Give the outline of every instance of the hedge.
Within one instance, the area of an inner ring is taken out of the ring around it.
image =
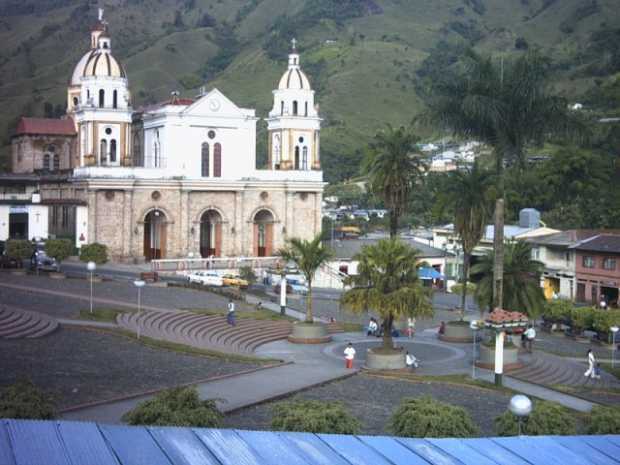
[[[557,403],[545,401],[536,401],[533,406],[532,413],[522,422],[522,434],[531,436],[546,435],[576,435],[576,421],[573,414],[564,407]],[[496,432],[500,436],[514,436],[518,435],[518,418],[510,412],[507,411],[494,419]]]
[[[91,244],[83,245],[80,250],[80,257],[79,257],[82,262],[88,262],[92,261],[100,265],[104,264],[108,262],[108,253],[107,246],[103,244],[97,243],[93,243]]]
[[[612,407],[600,406],[594,406],[592,410],[588,427],[588,434],[594,434],[598,435],[605,434],[613,434],[615,435],[620,434],[620,407],[616,406]]]
[[[46,420],[55,418],[55,408],[51,397],[46,394],[38,388],[31,382],[26,380],[22,380],[0,389],[0,418],[27,419],[37,419]]]
[[[13,258],[21,260],[29,259],[31,257],[34,250],[32,242],[26,240],[10,239],[6,241],[6,252],[7,256]]]
[[[345,406],[339,402],[326,402],[315,400],[303,400],[299,401],[283,402],[276,405],[273,410],[272,429],[279,431],[295,431],[317,433],[348,434],[357,434],[360,430],[360,422],[346,410]]]

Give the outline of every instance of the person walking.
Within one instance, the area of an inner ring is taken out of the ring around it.
[[[532,353],[532,346],[536,336],[536,332],[533,326],[533,325],[530,324],[524,334],[525,334],[526,341],[526,345],[528,352]]]
[[[235,305],[232,299],[231,300],[230,298],[227,306],[228,310],[227,317],[227,323],[232,326],[236,326],[235,317]]]
[[[407,332],[409,339],[413,338],[414,332],[415,334],[415,329],[416,319],[412,317],[408,317],[407,322]]]
[[[593,349],[589,349],[587,353],[588,370],[583,375],[588,379],[586,380],[593,379],[600,378],[600,374],[597,373],[597,362],[594,354],[592,350]]]
[[[344,351],[345,357],[345,365],[347,369],[352,369],[353,367],[353,362],[356,352],[356,351],[350,341]]]

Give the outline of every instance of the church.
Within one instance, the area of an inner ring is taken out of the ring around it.
[[[77,63],[68,83],[66,116],[61,119],[22,118],[12,139],[11,173],[0,177],[0,238],[71,237],[78,248],[89,243],[105,243],[112,259],[129,262],[178,257],[252,257],[271,256],[291,237],[310,238],[320,232],[323,182],[320,159],[320,118],[309,79],[301,69],[299,52],[293,39],[287,67],[273,92],[273,106],[266,119],[268,130],[267,167],[257,169],[256,130],[258,118],[254,109],[241,108],[217,89],[204,90],[194,99],[181,98],[174,91],[168,101],[138,109],[133,108],[128,76],[123,66],[113,55],[112,40],[100,9],[99,19],[91,31],[90,48]]]

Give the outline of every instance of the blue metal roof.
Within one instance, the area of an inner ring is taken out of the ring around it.
[[[402,465],[513,465],[530,464],[553,465],[620,464],[620,436],[553,436],[465,439],[420,439],[377,436],[363,436],[169,427],[136,427],[60,421],[0,420],[0,465]]]

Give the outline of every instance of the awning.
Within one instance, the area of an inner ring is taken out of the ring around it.
[[[445,278],[446,277],[433,268],[425,267],[423,267],[418,269],[418,275],[419,279],[426,280],[430,280],[435,279],[444,280]]]

